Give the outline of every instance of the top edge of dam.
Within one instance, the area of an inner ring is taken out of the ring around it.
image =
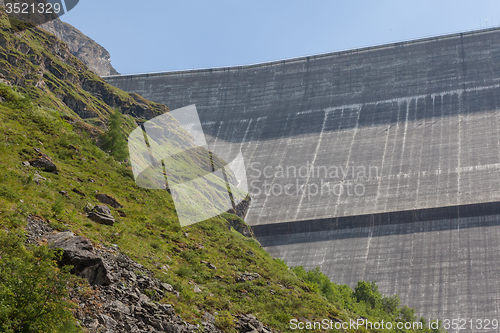
[[[245,69],[256,67],[273,66],[288,63],[303,61],[309,59],[315,59],[343,55],[351,53],[359,53],[373,50],[393,47],[405,45],[411,45],[446,39],[451,39],[463,36],[490,33],[500,30],[500,26],[485,28],[448,33],[412,39],[402,40],[377,44],[321,53],[293,57],[247,64],[210,67],[172,70],[149,72],[131,73],[115,75],[102,76],[103,79],[108,79],[130,77],[149,77],[169,75],[174,75],[182,73],[196,73]]]

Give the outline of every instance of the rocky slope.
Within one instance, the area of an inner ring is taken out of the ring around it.
[[[103,47],[71,25],[64,22],[59,19],[56,19],[39,26],[43,29],[53,34],[63,41],[67,44],[71,53],[78,58],[90,69],[99,76],[118,75],[120,74],[115,70],[111,64],[110,55],[108,51]]]
[[[53,34],[68,45],[70,52],[79,59],[90,69],[96,74],[100,76],[115,75],[119,74],[113,67],[111,64],[109,52],[103,47],[74,27],[57,18],[50,21],[39,25],[39,27]],[[32,3],[39,3],[40,0],[29,0],[23,2]],[[5,6],[4,0],[0,0],[0,6]]]
[[[169,110],[163,105],[150,102],[135,94],[129,94],[109,85],[93,72],[81,61],[72,54],[68,45],[63,42],[56,37],[38,28],[24,30],[11,25],[2,7],[0,7],[0,81],[22,88],[22,92],[28,93],[38,105],[51,108],[62,108],[71,117],[85,120],[89,124],[102,124],[114,108],[119,108],[122,113],[130,115],[137,119],[150,119]]]
[[[91,333],[98,332],[104,327],[108,332],[138,333],[147,332],[177,332],[192,333],[197,332],[218,333],[223,332],[215,324],[215,317],[209,312],[205,312],[201,324],[193,325],[188,323],[175,313],[173,307],[169,304],[158,303],[165,293],[170,293],[179,297],[179,293],[170,284],[164,283],[154,277],[153,273],[120,251],[117,246],[111,247],[101,245],[97,247],[92,246],[89,240],[76,236],[70,232],[58,232],[51,228],[43,218],[39,216],[29,215],[27,219],[27,244],[33,244],[52,243],[54,247],[63,248],[69,260],[67,264],[77,265],[85,262],[85,269],[93,268],[92,264],[98,258],[104,270],[99,275],[109,277],[106,281],[100,278],[96,279],[96,275],[86,275],[91,287],[78,287],[71,290],[70,295],[74,303],[79,305],[73,312],[80,325]],[[236,319],[238,323],[237,327],[239,332],[268,333],[276,331],[266,326],[251,315],[237,315]]]

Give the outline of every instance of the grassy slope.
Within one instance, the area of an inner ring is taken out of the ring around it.
[[[63,116],[74,121],[83,120],[78,126],[99,131],[86,125],[102,125],[115,107],[120,108],[123,113],[132,115],[138,113],[141,118],[151,118],[169,110],[163,105],[151,102],[135,94],[129,94],[105,83],[105,81],[91,71],[79,60],[70,53],[68,46],[49,33],[37,28],[18,31],[17,27],[11,25],[7,16],[0,5],[0,80],[19,87],[20,91],[29,94],[36,105],[49,108],[54,108],[63,112]],[[134,121],[129,121],[129,130],[133,129]],[[26,24],[17,20],[19,26]]]
[[[179,298],[171,294],[161,301],[174,304],[176,311],[187,320],[198,322],[205,311],[223,314],[252,313],[265,323],[283,331],[288,331],[288,321],[294,317],[303,317],[310,320],[327,318],[347,320],[361,315],[370,317],[374,321],[385,318],[383,313],[373,313],[363,304],[351,304],[348,308],[356,310],[357,314],[341,305],[334,305],[308,287],[281,260],[273,260],[254,239],[248,239],[228,227],[228,221],[237,217],[225,214],[187,228],[180,228],[171,197],[166,191],[141,189],[136,186],[129,168],[117,162],[96,147],[88,135],[81,128],[81,118],[70,110],[57,96],[58,89],[67,89],[66,93],[78,94],[89,108],[95,108],[96,115],[104,120],[111,107],[66,79],[56,79],[46,70],[39,68],[43,73],[30,79],[24,74],[32,56],[15,52],[20,44],[27,42],[35,54],[55,58],[44,46],[51,36],[37,30],[27,31],[17,37],[14,30],[4,27],[0,31],[1,37],[9,42],[0,51],[0,56],[18,57],[7,62],[0,62],[0,68],[4,76],[21,85],[20,90],[31,96],[33,103],[29,103],[20,96],[8,97],[4,86],[2,96],[8,99],[0,104],[0,222],[3,228],[14,230],[24,228],[27,214],[38,214],[49,220],[52,226],[60,230],[68,229],[90,238],[94,243],[115,244],[125,253],[151,270],[162,280],[173,285],[181,293]],[[119,217],[119,211],[112,210],[118,221],[113,227],[93,223],[85,216],[84,209],[87,203],[96,204],[95,193],[110,194],[125,206],[122,211],[127,217]],[[36,183],[35,169],[22,166],[22,162],[35,157],[34,147],[41,148],[42,152],[52,157],[61,171],[58,175],[39,172],[47,180]],[[243,272],[258,272],[263,278],[248,282],[238,283],[236,278]],[[78,60],[71,58],[60,66],[68,73],[82,66]],[[34,87],[42,75],[47,87]],[[131,96],[123,92],[116,92],[124,100]],[[214,265],[218,268],[212,271],[202,260]],[[194,285],[198,285],[203,292],[194,293]],[[58,193],[63,189],[69,193],[69,198]],[[231,332],[231,323],[225,323],[227,330]],[[49,88],[51,82],[56,82],[57,86]],[[80,191],[84,196],[74,193],[73,189]],[[341,303],[353,303],[351,298]],[[93,75],[85,70],[83,75]],[[24,65],[18,68],[12,63]],[[166,265],[170,268],[166,271],[162,267]],[[86,129],[92,132],[89,124]]]

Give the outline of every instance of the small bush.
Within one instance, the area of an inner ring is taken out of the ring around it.
[[[70,332],[78,331],[76,327],[70,310],[73,305],[64,299],[67,295],[66,286],[70,279],[69,271],[72,267],[67,266],[60,270],[54,266],[54,261],[60,258],[61,253],[44,246],[38,247],[31,251],[27,251],[23,245],[23,238],[13,234],[0,231],[0,332],[37,332],[41,333]]]
[[[235,321],[234,319],[229,312],[225,311],[222,311],[216,316],[215,321],[215,325],[221,329],[225,331],[230,331],[234,329],[235,327]]]
[[[64,212],[65,204],[65,199],[61,196],[59,195],[56,199],[51,208],[55,216],[59,216]]]
[[[9,188],[8,186],[4,185],[0,185],[0,197],[2,197],[11,202],[16,201],[18,198],[18,196],[15,191]]]
[[[191,277],[193,273],[192,269],[191,268],[186,266],[182,266],[175,272],[178,276],[183,277]]]
[[[0,96],[6,100],[7,104],[10,108],[21,110],[27,110],[32,108],[32,104],[30,98],[23,95],[18,92],[13,88],[9,86],[4,83],[0,83]]]
[[[156,291],[155,291],[151,289],[146,289],[145,291],[144,289],[144,294],[150,298],[152,299],[156,298]]]
[[[118,109],[115,109],[113,113],[110,116],[109,121],[108,128],[107,132],[103,135],[103,144],[102,148],[106,151],[110,151],[112,156],[118,161],[122,161],[128,158],[128,151],[127,147],[126,136],[122,129],[123,128],[124,118]]]

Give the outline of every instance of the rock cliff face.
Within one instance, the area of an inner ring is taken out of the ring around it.
[[[115,70],[111,64],[109,52],[103,47],[69,24],[56,19],[39,26],[43,29],[53,34],[68,45],[70,52],[84,63],[95,73],[100,76],[119,75],[119,73]]]
[[[22,88],[22,92],[31,91],[31,96],[40,96],[44,94],[45,98],[36,100],[37,104],[52,108],[56,106],[66,107],[83,119],[93,118],[100,121],[104,121],[113,108],[119,108],[122,113],[130,115],[137,119],[150,119],[169,110],[166,106],[148,101],[135,94],[127,94],[107,84],[84,64],[81,60],[76,58],[72,53],[71,47],[56,37],[38,28],[25,30],[20,30],[18,25],[12,26],[4,10],[0,6],[0,81]],[[47,24],[57,24],[52,21]]]

